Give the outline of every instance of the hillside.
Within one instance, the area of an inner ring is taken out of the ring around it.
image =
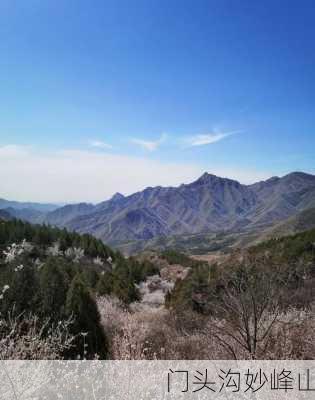
[[[265,236],[266,238],[277,237],[288,235],[290,235],[304,231],[312,229],[315,227],[315,208],[310,208],[303,211],[283,222],[277,225],[268,232]]]
[[[244,250],[238,250],[206,260],[194,259],[173,249],[161,252],[146,251],[137,258],[126,258],[89,234],[82,235],[42,225],[34,225],[16,220],[0,220],[0,321],[0,351],[2,359],[83,359],[105,358],[120,359],[201,359],[258,358],[267,359],[310,358],[314,353],[314,316],[311,311],[315,293],[315,229],[279,239],[270,240]],[[290,355],[286,350],[289,345]]]
[[[118,299],[126,306],[141,297],[136,285],[148,276],[156,274],[157,270],[149,261],[139,262],[134,259],[126,259],[118,252],[114,251],[99,240],[87,234],[82,235],[42,225],[33,225],[17,220],[0,220],[0,331],[1,343],[0,350],[2,357],[13,358],[94,358],[96,354],[102,358],[107,358],[108,346],[105,333],[100,324],[100,317],[95,300],[97,296],[110,295]],[[32,340],[38,347],[35,351]],[[21,323],[21,331],[17,328]],[[14,348],[14,340],[18,341]]]
[[[150,187],[126,197],[117,192],[111,199],[95,205],[84,203],[64,206],[41,215],[24,211],[11,211],[12,215],[34,222],[42,222],[76,231],[80,233],[89,233],[129,254],[148,247],[150,243],[156,248],[160,246],[173,247],[173,242],[195,241],[204,242],[202,252],[212,248],[225,247],[238,243],[246,244],[254,241],[271,229],[315,205],[315,176],[299,172],[294,172],[281,178],[276,177],[251,185],[243,185],[234,180],[219,177],[206,173],[190,184],[183,184],[178,187]],[[218,234],[226,236],[217,246],[210,241]]]
[[[44,203],[24,202],[13,201],[2,199],[0,199],[0,216],[6,213],[8,218],[15,218],[19,219],[33,223],[42,223],[44,219],[46,214],[53,211],[60,207],[53,204]]]
[[[58,206],[54,204],[41,203],[27,202],[22,202],[6,200],[1,198],[0,201],[0,209],[3,209],[11,207],[15,209],[21,210],[24,209],[29,209],[36,210],[43,213],[52,211],[57,208],[58,208]]]
[[[237,250],[226,256],[221,256],[209,261],[210,265],[201,264],[191,269],[190,273],[186,279],[177,283],[168,300],[171,307],[187,307],[208,313],[218,295],[217,291],[224,281],[229,282],[231,278],[240,279],[243,273],[251,279],[258,273],[267,276],[273,276],[278,291],[283,290],[282,301],[293,307],[310,307],[315,298],[315,228],[297,234],[275,239],[271,239],[245,249]]]

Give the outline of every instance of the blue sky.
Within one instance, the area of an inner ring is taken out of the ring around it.
[[[132,1],[76,0],[2,0],[0,4],[0,178],[3,183],[0,196],[22,200],[59,201],[99,201],[118,191],[128,194],[149,185],[175,185],[194,179],[205,170],[247,183],[296,170],[315,173],[314,155],[315,141],[315,10],[313,1],[259,1],[223,0],[194,1],[138,0]]]

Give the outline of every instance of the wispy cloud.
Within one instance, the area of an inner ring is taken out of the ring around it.
[[[154,141],[150,141],[136,138],[132,138],[131,141],[134,144],[138,145],[144,149],[151,152],[157,150],[162,143],[166,140],[167,136],[166,134],[162,134],[159,139],[158,139]]]
[[[105,142],[98,140],[90,140],[89,142],[89,146],[91,147],[103,149],[112,149],[113,146]]]
[[[220,141],[225,138],[234,134],[242,132],[240,131],[220,132],[216,131],[214,132],[205,134],[199,134],[188,137],[184,139],[184,141],[187,147],[192,147],[208,145]]]

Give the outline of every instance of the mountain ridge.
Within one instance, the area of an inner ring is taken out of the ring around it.
[[[182,184],[176,187],[149,187],[127,196],[117,193],[107,200],[94,205],[89,203],[69,204],[46,213],[41,219],[41,222],[62,227],[82,233],[91,233],[105,242],[115,246],[131,241],[144,241],[159,237],[165,237],[173,235],[185,235],[212,232],[249,232],[263,230],[285,221],[304,210],[315,206],[315,175],[299,172],[294,172],[281,177],[274,177],[249,185],[242,184],[236,180],[219,177],[213,174],[205,173],[191,183]]]
[[[80,232],[92,233],[109,243],[114,244],[131,240],[146,240],[159,236],[187,234],[205,232],[214,232],[233,229],[238,225],[242,224],[244,229],[251,229],[268,226],[286,219],[308,207],[300,204],[311,193],[310,198],[315,201],[315,176],[309,174],[294,172],[281,178],[277,177],[252,185],[244,185],[235,180],[206,173],[193,182],[175,187],[149,187],[128,196],[115,195],[110,199],[90,207],[89,211],[83,213],[78,211],[74,217],[61,225]],[[70,209],[72,213],[76,206]]]
[[[59,206],[55,204],[49,203],[29,202],[23,202],[11,200],[0,198],[0,209],[10,208],[11,207],[15,209],[31,209],[36,210],[42,212],[48,212],[58,208]]]

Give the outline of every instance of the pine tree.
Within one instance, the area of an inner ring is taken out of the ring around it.
[[[9,288],[5,294],[1,304],[3,314],[14,311],[16,315],[26,312],[34,311],[36,309],[36,305],[38,298],[38,280],[33,266],[24,264],[19,265],[22,268],[18,270],[9,266],[8,270],[6,283],[8,284]]]
[[[68,285],[66,274],[62,272],[54,259],[50,259],[44,266],[41,272],[40,281],[41,305],[41,311],[43,315],[51,318],[54,320],[61,318],[64,314],[65,310],[66,296]]]
[[[66,312],[68,316],[72,316],[74,320],[72,327],[72,333],[76,335],[75,344],[75,349],[67,355],[71,357],[75,357],[78,355],[83,359],[89,359],[94,358],[96,354],[102,359],[106,358],[108,347],[106,337],[100,323],[100,316],[95,301],[91,296],[81,275],[78,273],[74,278],[67,293],[66,308]]]
[[[100,296],[104,296],[109,295],[112,293],[113,287],[114,277],[112,273],[111,272],[107,272],[103,274],[99,280],[96,288],[97,292]]]
[[[123,280],[115,278],[113,284],[113,294],[116,296],[125,303],[128,304],[135,301],[139,301],[140,297],[138,289],[135,287],[134,283],[128,280]]]

